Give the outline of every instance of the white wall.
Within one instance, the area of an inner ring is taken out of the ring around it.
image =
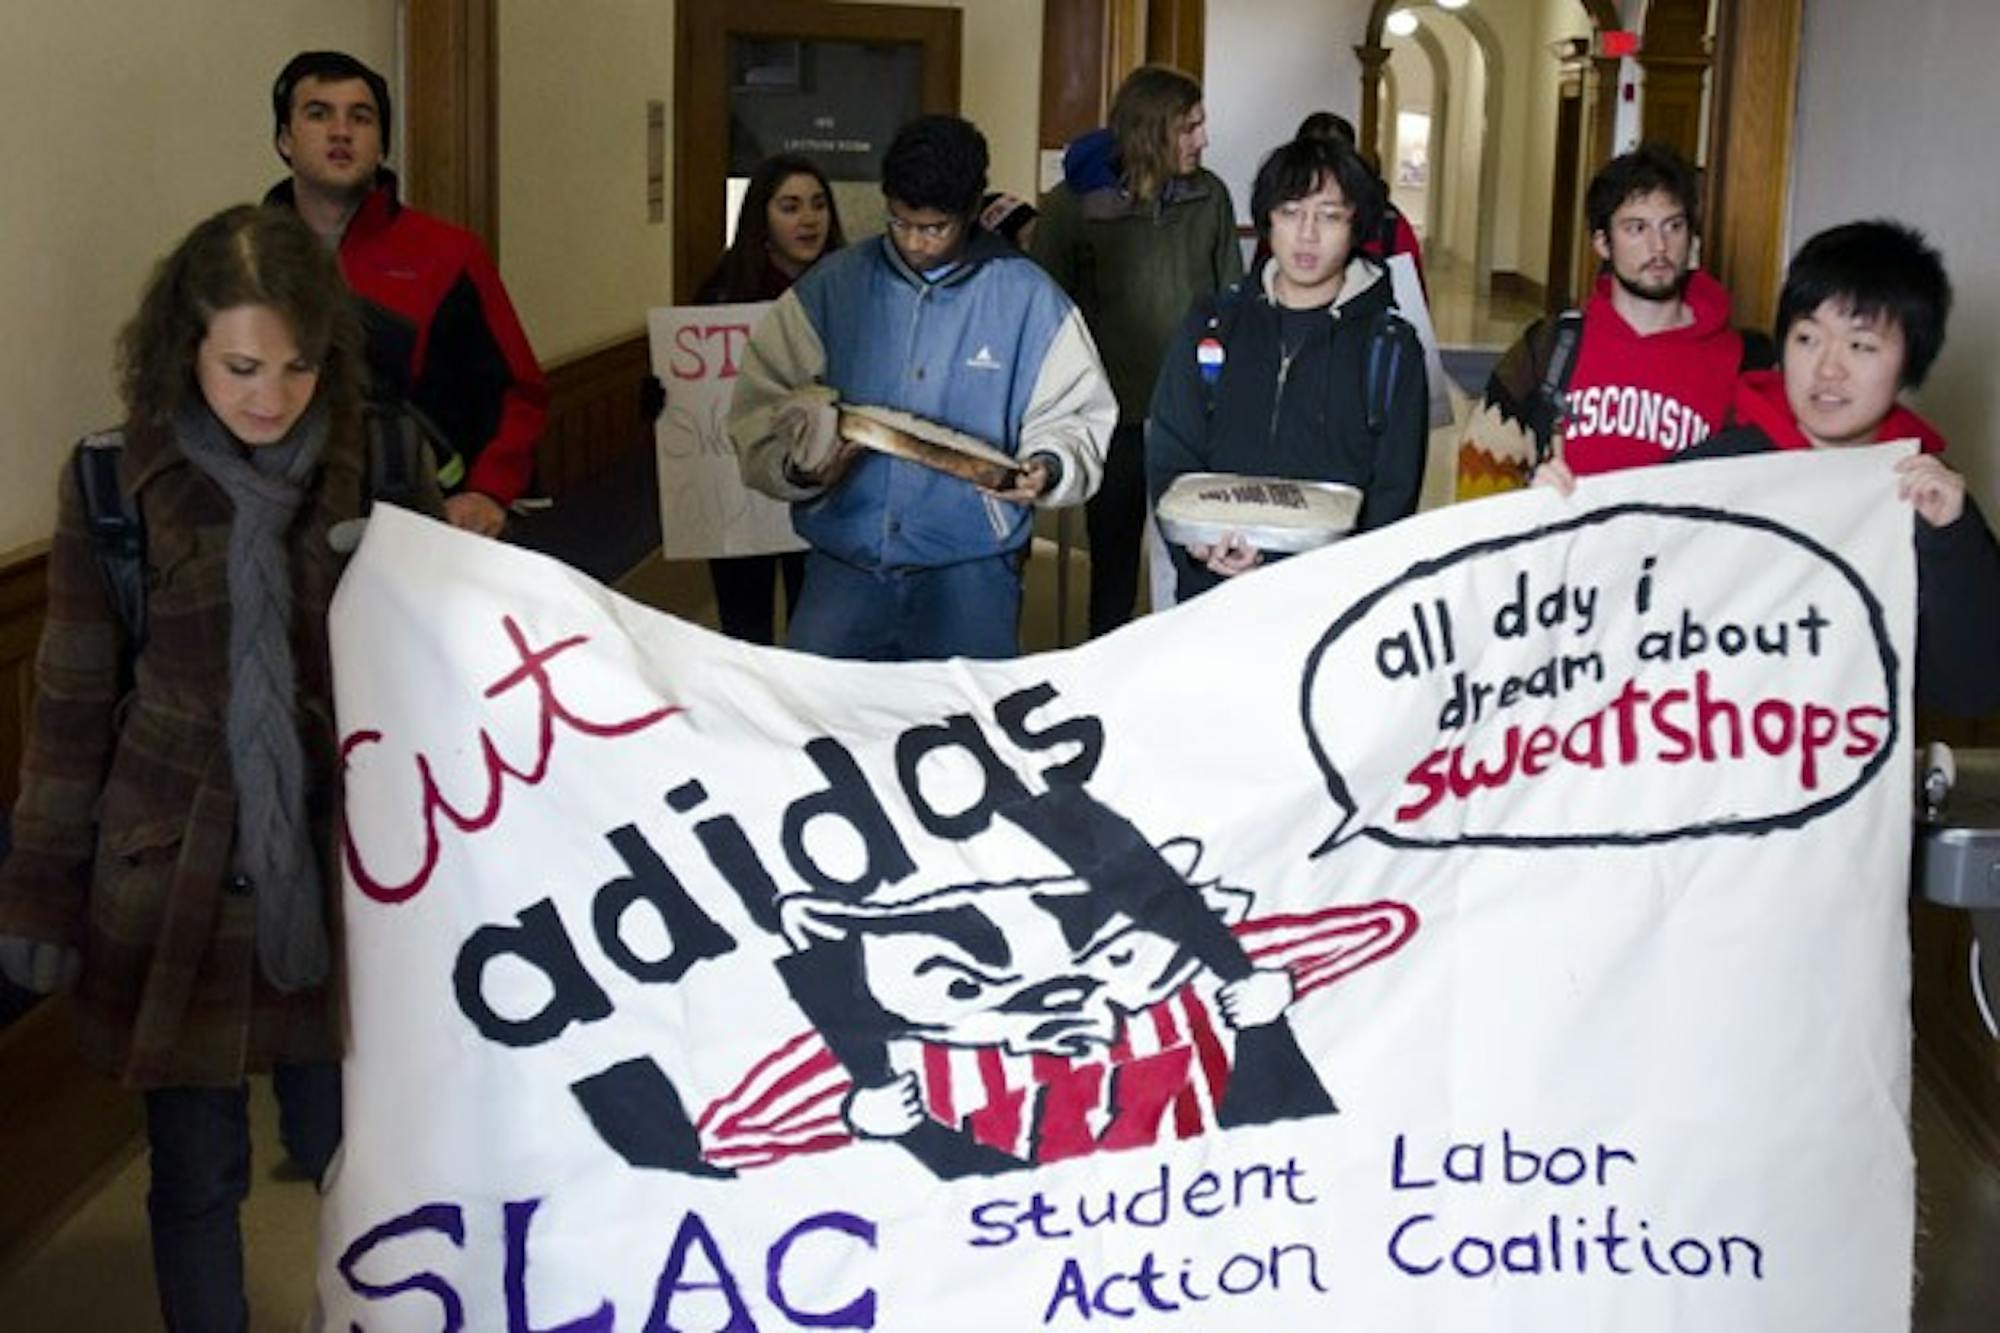
[[[1362,41],[1370,0],[1211,0],[1207,7],[1204,88],[1210,138],[1205,164],[1226,181],[1240,220],[1247,222],[1250,187],[1259,161],[1270,149],[1290,138],[1304,116],[1317,109],[1331,110],[1359,124],[1359,67],[1352,50]]]
[[[345,49],[387,73],[394,65],[394,0],[202,0],[197,22],[186,4],[138,4],[123,0],[7,0],[0,63],[9,132],[0,138],[0,293],[0,490],[0,553],[46,538],[53,526],[56,472],[76,438],[119,417],[111,375],[113,339],[133,311],[149,269],[194,223],[225,206],[257,198],[285,172],[272,147],[269,89],[277,70],[300,48]]]
[[[1920,5],[1882,6],[1870,0],[1816,0],[1805,7],[1789,233],[1791,249],[1823,227],[1858,218],[1889,215],[1922,228],[1942,250],[1957,293],[1945,348],[1916,404],[1952,441],[1948,457],[1971,478],[1989,516],[2000,515],[2000,286],[2000,253],[1994,246],[1992,220],[2000,215],[2000,175],[1993,170],[1992,137],[2000,118],[2000,89],[1991,77],[1994,53],[2000,50],[2000,8],[1985,0],[1932,0]]]

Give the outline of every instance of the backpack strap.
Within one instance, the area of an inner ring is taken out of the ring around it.
[[[421,469],[421,451],[435,449],[432,437],[439,432],[408,403],[369,403],[365,409],[364,423],[367,442],[367,509],[379,500],[414,509]]]
[[[1552,450],[1554,435],[1566,428],[1569,412],[1568,391],[1574,373],[1583,330],[1584,317],[1581,310],[1569,309],[1558,315],[1554,323],[1549,357],[1536,391],[1537,398],[1550,413],[1549,432],[1536,435],[1536,467],[1546,461]]]
[[[134,497],[121,488],[119,474],[126,438],[121,430],[109,430],[84,437],[72,453],[72,467],[82,503],[86,529],[109,602],[123,632],[121,682],[129,686],[131,666],[146,638],[146,542],[143,521]]]
[[[1393,302],[1378,314],[1372,327],[1364,361],[1363,393],[1365,422],[1369,431],[1378,436],[1386,429],[1388,412],[1400,374],[1408,340],[1402,334],[1412,328]]]

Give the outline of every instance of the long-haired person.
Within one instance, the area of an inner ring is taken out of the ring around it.
[[[151,1152],[150,1224],[159,1301],[169,1330],[240,1330],[247,1326],[238,1212],[250,1182],[245,1075],[270,1069],[281,1108],[281,1137],[297,1168],[319,1179],[340,1139],[333,832],[340,792],[325,620],[343,558],[329,534],[363,512],[368,490],[361,325],[332,253],[295,213],[243,205],[203,221],[156,269],[118,348],[124,419],[115,486],[143,530],[144,629],[113,599],[105,554],[91,536],[82,462],[64,464],[47,571],[48,599],[11,856],[0,871],[0,967],[13,981],[45,992],[74,976],[77,1037],[89,1064],[144,1095]],[[443,513],[427,454],[418,453],[420,499]]]
[[[1221,290],[1244,274],[1232,203],[1223,180],[1200,167],[1207,136],[1201,86],[1185,73],[1164,66],[1144,66],[1130,73],[1114,96],[1108,126],[1074,141],[1064,153],[1064,181],[1044,199],[1031,252],[1077,302],[1093,335],[1119,402],[1119,421],[1106,459],[1103,483],[1086,509],[1091,560],[1089,631],[1094,637],[1126,622],[1136,606],[1141,541],[1147,512],[1143,436],[1145,420],[1166,346],[1195,302]]]
[[[844,246],[845,239],[833,193],[825,173],[808,157],[781,153],[765,159],[752,174],[738,216],[733,242],[696,293],[695,303],[705,305],[774,300],[824,255]],[[766,645],[775,643],[774,576],[782,574],[788,616],[795,610],[806,567],[803,551],[782,554],[723,557],[709,561],[722,632],[736,638]]]

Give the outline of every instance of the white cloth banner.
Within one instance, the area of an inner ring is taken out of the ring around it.
[[[768,303],[659,308],[647,312],[652,369],[666,389],[666,407],[655,427],[664,559],[695,559],[803,550],[805,545],[792,529],[789,506],[746,488],[741,481],[735,450],[727,432],[729,406],[740,355],[756,322],[768,308]]]
[[[1722,1333],[1906,1327],[1912,1230],[1905,896],[1913,576],[1910,521],[1884,448],[1653,469],[1462,505],[1272,566],[1082,648],[1014,661],[868,666],[748,647],[631,604],[550,561],[390,510],[374,518],[333,612],[348,792],[346,929],[352,1027],[345,1150],[323,1208],[319,1292],[330,1328],[610,1330],[1599,1330]]]

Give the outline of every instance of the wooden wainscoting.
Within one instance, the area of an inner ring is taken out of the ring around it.
[[[537,476],[543,493],[556,499],[599,473],[631,449],[653,447],[653,427],[640,414],[642,384],[650,369],[648,338],[643,329],[593,349],[552,363],[546,369],[551,391],[551,408],[546,430],[537,455]]]
[[[0,1032],[0,1182],[0,1271],[33,1247],[125,1157],[136,1142],[141,1124],[139,1099],[86,1071],[75,1055],[66,999],[42,1000]],[[46,544],[37,544],[0,559],[0,798],[10,809],[18,793],[18,774],[32,694],[32,667],[46,604]]]

